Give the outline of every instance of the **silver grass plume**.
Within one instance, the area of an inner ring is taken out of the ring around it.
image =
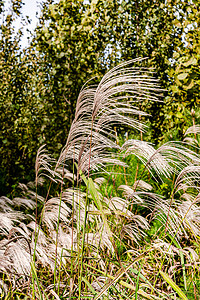
[[[194,125],[190,127],[186,130],[185,135],[185,136],[189,134],[199,134],[200,132],[200,125]]]
[[[197,135],[200,134],[200,125],[195,125],[193,121],[193,126],[189,127],[186,131],[184,135],[185,135],[184,142],[185,142],[194,146],[198,146],[199,144],[198,140]],[[189,135],[192,134],[195,136],[193,137],[187,135]]]
[[[193,164],[198,165],[200,164],[200,159],[198,155],[193,151],[187,148],[183,143],[179,142],[168,142],[164,144],[157,149],[156,149],[150,144],[148,142],[135,140],[127,140],[121,148],[121,150],[125,156],[134,155],[139,158],[142,163],[144,164],[146,169],[148,169],[152,176],[156,173],[160,180],[162,180],[162,176],[167,177],[171,177],[174,173],[178,174],[181,171],[186,167]]]
[[[133,67],[134,63],[143,61],[139,58],[121,64],[109,71],[102,79],[98,85],[85,85],[80,92],[77,102],[76,108],[75,117],[70,130],[66,144],[61,153],[57,166],[71,160],[77,163],[78,172],[89,172],[89,169],[93,170],[97,170],[99,166],[103,166],[107,163],[114,163],[123,164],[118,161],[110,157],[110,149],[115,149],[120,147],[115,143],[115,133],[112,126],[119,125],[124,125],[129,126],[138,130],[144,130],[144,125],[132,117],[146,115],[131,104],[135,103],[139,103],[145,100],[150,100],[157,101],[161,91],[155,78],[150,77],[151,72],[149,70],[137,67]],[[109,153],[105,151],[109,149]]]
[[[46,145],[42,145],[38,150],[37,152],[35,164],[35,183],[36,187],[37,187],[40,178],[45,176],[46,177],[55,182],[61,182],[62,180],[62,174],[59,173],[60,170],[58,169],[56,173],[52,166],[54,166],[56,162],[54,158],[50,157],[46,149],[45,148]]]

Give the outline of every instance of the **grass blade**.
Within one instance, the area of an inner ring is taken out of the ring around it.
[[[135,300],[137,300],[137,298],[139,287],[139,281],[141,269],[141,266],[137,276],[136,285],[135,298]]]
[[[85,282],[85,283],[93,294],[95,295],[96,293],[95,289],[94,289],[87,279],[84,277],[82,277],[82,281]]]
[[[149,251],[152,251],[152,249],[150,249],[144,253],[133,260],[131,264],[130,264],[125,268],[120,269],[115,277],[106,275],[111,278],[111,281],[109,283],[105,284],[101,291],[98,294],[94,299],[95,300],[99,299],[108,289],[124,275],[136,262],[141,260]],[[139,294],[145,298],[150,299],[155,299],[150,295],[140,290],[138,290],[138,294]],[[135,291],[136,289],[135,287],[129,284],[126,284],[126,287],[128,287]],[[122,283],[120,280],[120,284]]]
[[[161,271],[160,272],[160,273],[166,282],[171,286],[173,290],[177,292],[180,297],[184,300],[188,300],[188,299],[184,293],[178,286],[169,276],[169,275]]]
[[[33,283],[35,279],[37,286],[40,298],[40,300],[43,300],[42,292],[41,291],[39,281],[37,275],[37,274],[34,263],[32,262],[31,261],[31,266],[33,277]]]

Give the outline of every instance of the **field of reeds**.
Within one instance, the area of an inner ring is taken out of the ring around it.
[[[141,60],[137,59],[121,64],[107,73],[98,85],[87,82],[80,92],[77,103],[75,116],[65,146],[56,162],[42,145],[38,151],[35,166],[35,181],[19,185],[10,199],[4,196],[0,197],[0,291],[1,299],[110,299],[200,299],[199,253],[200,249],[200,210],[199,203],[200,163],[198,135],[200,127],[194,123],[186,132],[184,141],[169,141],[158,148],[144,139],[144,132],[149,130],[145,123],[145,114],[137,108],[143,101],[161,101],[162,91],[150,70],[133,66]],[[131,135],[118,135],[119,128],[131,129]]]

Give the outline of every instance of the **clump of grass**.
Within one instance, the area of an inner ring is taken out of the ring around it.
[[[176,294],[183,299],[198,299],[199,257],[200,216],[199,201],[200,159],[197,149],[180,142],[169,142],[156,149],[151,144],[144,141],[145,126],[140,120],[145,114],[137,109],[137,104],[145,100],[158,101],[161,90],[156,80],[151,77],[151,72],[141,67],[133,67],[134,63],[140,63],[142,59],[136,59],[119,65],[106,74],[98,85],[86,84],[82,89],[78,98],[75,116],[65,145],[57,162],[52,159],[43,146],[38,150],[36,161],[36,175],[35,182],[20,186],[22,194],[13,199],[0,197],[0,230],[1,236],[0,245],[1,297],[17,299],[87,299],[176,299]],[[141,140],[127,139],[121,143],[116,138],[116,126],[128,126],[140,132]],[[194,124],[185,134],[195,134],[196,141],[199,128]],[[166,184],[168,188],[168,193],[159,194],[162,188]],[[44,198],[43,185],[48,186],[47,194]]]

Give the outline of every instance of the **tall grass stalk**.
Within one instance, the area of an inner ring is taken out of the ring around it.
[[[83,268],[83,259],[84,253],[85,239],[86,227],[87,219],[87,215],[88,199],[88,188],[89,182],[88,180],[87,187],[86,197],[85,204],[85,208],[84,221],[82,237],[81,251],[80,254],[81,261],[80,262],[80,267],[79,284],[79,297],[78,299],[80,300],[81,298],[81,286],[82,282]]]
[[[54,272],[54,286],[56,285],[57,273],[57,255],[58,239],[58,234],[60,219],[61,208],[62,198],[62,190],[63,184],[61,183],[60,201],[59,203],[58,218],[57,222],[56,237],[56,242],[55,257]]]

